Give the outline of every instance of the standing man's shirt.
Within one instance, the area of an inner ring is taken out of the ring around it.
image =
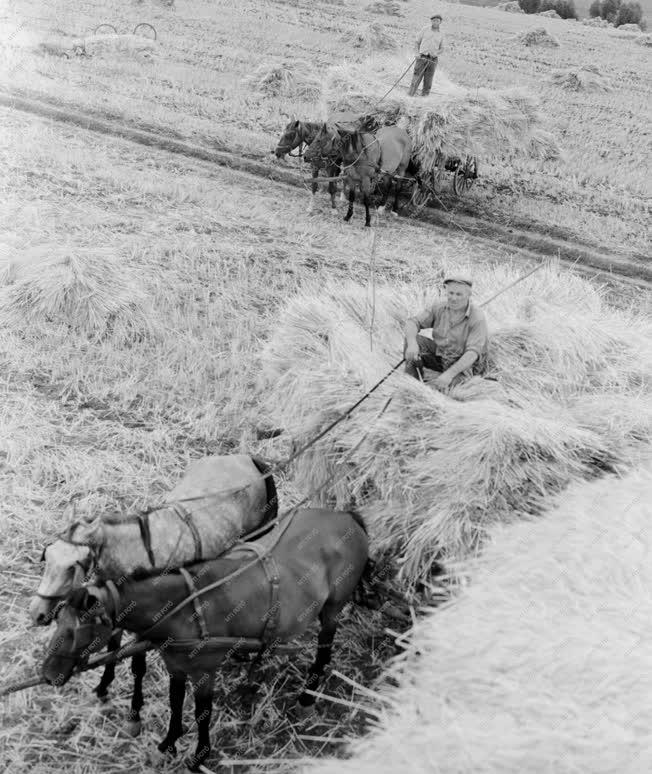
[[[462,320],[454,324],[446,300],[436,300],[432,305],[410,320],[416,323],[418,329],[432,328],[432,337],[436,345],[437,355],[441,357],[445,369],[458,360],[467,351],[471,350],[476,352],[478,356],[477,364],[482,364],[487,355],[488,345],[488,335],[486,319],[482,311],[470,301]]]
[[[441,31],[432,29],[431,25],[427,25],[420,30],[416,42],[417,51],[419,55],[426,55],[437,58],[443,49],[443,35]]]

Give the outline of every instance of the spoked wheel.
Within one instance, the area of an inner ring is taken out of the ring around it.
[[[147,23],[140,23],[135,26],[132,34],[152,38],[150,39],[157,40],[157,34],[155,28],[151,24]]]
[[[411,195],[410,204],[419,213],[430,201],[434,187],[434,175],[429,175],[424,178],[418,176],[414,182]]]
[[[99,34],[117,34],[117,29],[112,24],[104,23],[97,26],[94,30],[94,34],[98,35]]]
[[[471,188],[478,175],[478,163],[476,157],[467,156],[463,164],[459,164],[455,170],[453,178],[453,188],[454,192],[458,197],[468,192]]]

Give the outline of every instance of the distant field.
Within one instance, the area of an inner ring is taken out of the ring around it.
[[[576,10],[580,19],[589,17],[589,8],[594,0],[574,0]],[[496,6],[504,0],[465,0],[463,4],[476,7],[491,8]],[[637,0],[643,8],[645,19],[652,20],[652,0]]]
[[[257,87],[253,71],[285,65],[318,75],[330,64],[364,59],[368,55],[345,40],[346,35],[371,23],[381,24],[398,46],[393,60],[397,75],[410,62],[413,33],[435,6],[444,10],[448,49],[441,63],[442,72],[458,84],[496,88],[519,86],[529,88],[540,98],[548,127],[558,136],[565,157],[553,163],[509,158],[509,147],[504,159],[483,159],[479,184],[460,208],[508,225],[531,228],[623,252],[647,254],[647,215],[650,107],[650,58],[647,48],[574,23],[508,14],[491,9],[419,1],[401,4],[401,17],[369,13],[363,0],[340,3],[307,1],[231,4],[201,0],[179,0],[172,10],[156,5],[127,5],[111,0],[61,1],[47,8],[33,0],[19,0],[8,17],[21,26],[19,36],[33,41],[59,33],[82,34],[107,21],[124,33],[144,19],[156,25],[160,43],[159,53],[152,63],[125,58],[65,59],[33,55],[24,47],[19,50],[4,83],[12,87],[42,93],[59,102],[117,116],[130,123],[158,127],[194,141],[267,159],[290,114],[311,118],[319,114],[319,105],[310,100],[277,96]],[[549,82],[551,71],[597,64],[612,90],[606,93],[568,92]],[[527,48],[512,39],[516,32],[543,24],[562,42],[559,49]],[[375,53],[373,57],[387,59],[387,53]]]

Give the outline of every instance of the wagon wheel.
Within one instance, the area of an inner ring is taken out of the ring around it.
[[[151,24],[147,23],[140,23],[135,26],[132,34],[134,35],[138,34],[144,37],[152,38],[150,34],[145,34],[141,29],[141,33],[137,31],[142,28],[146,28],[150,30],[153,34],[153,40],[157,40],[157,34],[155,28]]]
[[[463,165],[461,163],[454,172],[453,181],[453,189],[455,194],[459,197],[469,191],[478,175],[478,163],[476,157],[467,156]]]
[[[104,23],[99,25],[94,29],[93,34],[103,34],[98,32],[103,28],[108,28],[115,34],[117,34],[117,30],[112,24]]]
[[[417,176],[414,182],[410,201],[410,205],[414,207],[418,213],[429,203],[435,188],[435,184],[434,171],[423,177]]]

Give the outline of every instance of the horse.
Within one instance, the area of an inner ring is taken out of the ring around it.
[[[286,126],[276,148],[273,152],[279,160],[287,154],[294,155],[290,152],[298,147],[298,156],[302,156],[304,145],[309,146],[313,141],[319,132],[323,122],[300,121],[294,118]],[[336,200],[337,184],[332,178],[339,176],[341,160],[336,154],[331,157],[315,158],[312,163],[312,171],[311,196],[308,208],[309,213],[313,211],[315,199],[318,188],[317,178],[324,163],[328,179],[328,190],[331,200],[331,209],[336,210]],[[354,115],[347,113],[335,113],[328,119],[329,123],[337,124],[342,121],[351,121]]]
[[[41,672],[46,682],[59,687],[67,682],[76,667],[106,643],[118,621],[122,627],[157,645],[169,674],[170,719],[167,733],[158,746],[160,752],[176,755],[176,742],[183,735],[182,710],[188,677],[194,689],[197,748],[185,764],[195,773],[212,752],[209,735],[214,679],[218,665],[246,638],[254,638],[263,650],[303,634],[317,617],[320,623],[316,656],[298,699],[298,712],[306,713],[314,709],[315,691],[331,658],[332,646],[340,613],[362,581],[368,564],[368,538],[363,519],[356,513],[313,508],[290,512],[263,538],[236,546],[223,556],[155,576],[87,586],[74,590],[58,613],[57,628],[46,650]]]
[[[30,615],[35,625],[49,625],[54,612],[71,590],[82,585],[85,578],[94,573],[101,579],[120,578],[179,566],[223,553],[242,533],[277,518],[277,495],[274,481],[265,462],[246,455],[208,456],[190,465],[184,478],[166,497],[167,504],[154,510],[127,517],[104,515],[91,522],[75,522],[68,528],[67,533],[45,547],[41,558],[45,567],[38,590],[30,603]],[[137,737],[141,730],[140,713],[143,705],[142,682],[147,669],[145,653],[133,655],[131,664],[134,686],[126,731]],[[115,676],[115,663],[108,663],[94,691],[101,701],[107,701],[109,687]],[[117,627],[107,642],[107,650],[119,650],[123,632]],[[227,480],[230,485],[226,489],[220,479]]]
[[[342,173],[345,177],[349,186],[349,205],[344,220],[348,222],[352,217],[356,186],[360,186],[365,207],[365,226],[370,227],[369,199],[380,175],[383,179],[384,197],[379,211],[384,211],[393,183],[395,191],[392,213],[397,213],[400,186],[395,179],[404,177],[410,161],[412,150],[412,142],[406,131],[398,126],[381,127],[374,134],[365,131],[334,127],[324,123],[304,156],[307,160],[338,155],[342,158]]]

